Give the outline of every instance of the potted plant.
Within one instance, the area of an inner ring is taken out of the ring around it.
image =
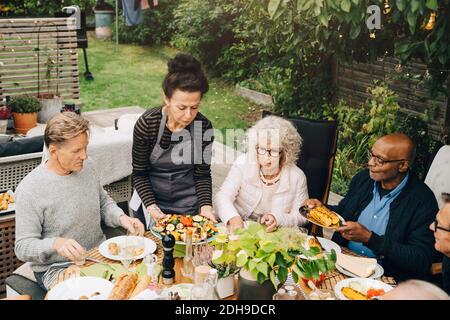
[[[227,255],[234,255],[236,260],[236,266],[242,268],[239,274],[238,283],[238,299],[270,300],[278,287],[284,284],[287,279],[289,272],[291,272],[294,282],[298,282],[300,278],[319,279],[321,274],[335,269],[336,253],[320,253],[318,247],[307,248],[307,237],[296,228],[280,228],[275,232],[267,233],[264,226],[255,222],[250,222],[247,228],[236,230],[234,235],[228,236]],[[212,261],[217,261],[221,254],[216,253]]]
[[[8,107],[0,107],[0,134],[6,134],[7,129],[8,125],[8,120],[10,119],[11,115],[11,113]]]
[[[52,91],[51,83],[52,77],[57,67],[56,62],[52,56],[50,55],[49,48],[44,48],[43,52],[47,52],[47,57],[45,65],[46,69],[44,82],[45,81],[46,88],[44,92],[41,91],[41,83],[39,83],[38,94],[38,98],[41,104],[41,110],[38,114],[38,123],[47,123],[50,118],[61,111],[63,104],[63,98],[59,96],[58,74],[58,70],[56,70],[56,77],[55,92]],[[58,57],[58,50],[56,54]]]
[[[18,96],[11,98],[8,104],[9,108],[11,109],[14,120],[15,128],[16,133],[23,134],[27,134],[28,130],[36,126],[37,120],[37,114],[41,109],[41,105],[38,99],[32,96],[25,95],[23,96]]]
[[[233,246],[229,247],[230,242],[230,238],[236,240],[238,236],[228,236],[225,232],[219,233],[211,243],[214,247],[210,266],[218,270],[218,276],[217,291],[220,299],[222,299],[233,295],[235,291],[234,286],[234,276],[239,270],[236,264],[236,253]]]
[[[94,8],[95,18],[95,23],[96,29],[95,27],[96,37],[99,39],[109,40],[112,36],[112,29],[111,27],[113,19],[114,10],[113,6],[103,0],[98,0]]]

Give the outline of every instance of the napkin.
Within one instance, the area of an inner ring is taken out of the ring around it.
[[[120,275],[124,273],[129,272],[121,264],[115,263],[110,264],[108,263],[96,263],[92,265],[87,267],[82,267],[80,270],[80,276],[90,276],[103,278],[109,281],[116,279]],[[141,263],[132,271],[138,274],[139,280],[143,275],[147,274],[147,266],[143,263]]]
[[[360,277],[364,277],[365,278],[371,276],[375,271],[377,264],[377,260],[373,258],[358,257],[347,255],[341,253],[337,253],[336,256],[337,257],[336,264],[337,264],[346,270]]]
[[[132,300],[154,300],[160,297],[156,292],[148,289],[146,289],[131,299]]]

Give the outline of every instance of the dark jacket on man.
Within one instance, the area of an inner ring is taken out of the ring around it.
[[[408,181],[404,188],[390,206],[389,219],[384,236],[373,233],[368,242],[363,244],[373,251],[385,271],[385,275],[392,276],[398,281],[410,279],[427,279],[430,273],[431,264],[437,260],[439,255],[434,248],[434,236],[429,226],[434,219],[438,210],[438,204],[432,191],[410,171]],[[330,208],[340,214],[347,221],[357,221],[361,213],[371,201],[373,197],[374,180],[370,179],[369,170],[362,170],[352,180],[347,194],[337,206],[330,206]],[[332,240],[346,247],[349,242],[336,231]]]
[[[443,288],[450,296],[450,257],[446,256],[444,256],[442,263],[443,263],[442,270],[442,278]]]

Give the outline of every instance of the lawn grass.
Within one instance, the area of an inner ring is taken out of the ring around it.
[[[167,47],[146,47],[134,45],[120,44],[116,52],[115,42],[98,40],[91,36],[89,40],[88,59],[90,70],[95,78],[92,82],[80,77],[81,95],[83,106],[83,111],[88,111],[130,106],[140,106],[146,109],[162,105],[162,91],[161,84],[167,71],[167,61],[178,53],[175,49]],[[250,124],[247,116],[256,108],[251,103],[234,93],[234,87],[226,84],[218,79],[210,79],[210,90],[204,97],[200,111],[212,121],[214,128],[221,130],[228,128],[247,128]],[[79,66],[81,76],[85,72],[83,52],[79,50]]]

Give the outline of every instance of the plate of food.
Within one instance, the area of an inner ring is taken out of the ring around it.
[[[324,206],[317,206],[313,208],[309,208],[308,206],[302,206],[299,210],[300,214],[306,218],[310,222],[321,227],[329,229],[337,229],[345,224],[344,218],[335,212],[329,209]]]
[[[177,244],[185,244],[186,229],[192,230],[192,244],[199,244],[212,241],[219,230],[219,224],[215,225],[211,221],[204,217],[199,215],[189,215],[167,214],[165,217],[156,222],[152,222],[151,230],[154,235],[161,239],[164,234],[173,234]]]
[[[65,280],[58,284],[49,291],[47,297],[48,300],[107,300],[108,297],[113,288],[113,284],[105,279],[97,277],[77,277]]]
[[[130,236],[120,236],[112,238],[105,241],[99,246],[99,250],[100,254],[109,259],[118,261],[122,261],[122,254],[125,248],[130,246],[134,247],[133,250],[133,258],[137,260],[141,259],[150,254],[155,252],[157,248],[156,243],[152,240],[144,237]]]
[[[339,245],[332,241],[328,239],[320,237],[308,236],[307,246],[308,248],[315,247],[319,248],[320,252],[331,252],[332,249],[334,249],[336,253],[341,253],[341,249]]]
[[[393,287],[380,281],[374,279],[364,278],[351,278],[340,281],[336,284],[334,289],[335,291],[335,295],[341,300],[375,300],[379,299],[382,295],[391,290]]]
[[[338,253],[336,256],[336,268],[342,273],[348,276],[356,278],[370,278],[375,279],[380,278],[384,274],[384,270],[382,266],[378,264],[376,259],[372,258],[352,256],[346,254]]]
[[[0,214],[14,211],[15,209],[15,198],[14,194],[12,190],[8,190],[0,194]]]

